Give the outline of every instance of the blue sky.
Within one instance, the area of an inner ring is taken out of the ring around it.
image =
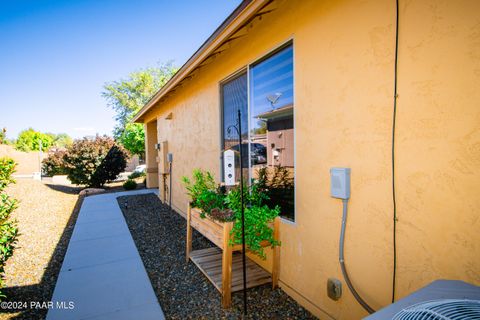
[[[15,138],[20,130],[31,127],[43,132],[66,133],[76,138],[97,133],[110,135],[114,124],[112,109],[108,109],[101,94],[104,83],[126,77],[130,72],[162,62],[173,60],[175,65],[181,66],[240,2],[240,0],[206,0],[198,1],[134,0],[0,0],[0,128],[6,127],[8,138]]]

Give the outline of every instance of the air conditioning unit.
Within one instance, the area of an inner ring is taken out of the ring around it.
[[[462,281],[448,280],[437,280],[425,287],[394,303],[363,319],[370,320],[407,320],[411,319],[422,320],[465,320],[480,319],[480,287],[466,283]]]

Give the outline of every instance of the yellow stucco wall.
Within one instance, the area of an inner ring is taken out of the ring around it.
[[[392,285],[392,208],[391,147],[395,13],[395,2],[379,0],[355,1],[277,1],[275,11],[254,22],[245,37],[231,43],[230,47],[146,116],[145,122],[158,119],[158,141],[168,140],[170,152],[174,153],[173,186],[173,205],[179,212],[185,212],[188,200],[179,179],[198,167],[220,174],[220,141],[219,82],[289,39],[294,40],[296,153],[296,224],[282,223],[281,269],[280,278],[284,289],[321,318],[356,319],[366,315],[345,286],[342,298],[334,302],[326,296],[326,283],[329,276],[343,280],[338,261],[338,246],[342,204],[329,196],[329,168],[336,166],[351,167],[352,182],[345,250],[346,262],[352,281],[362,296],[376,309],[389,304]],[[480,285],[480,199],[478,195],[480,181],[480,1],[400,1],[399,68],[396,161],[398,224],[398,266],[397,297],[402,297],[438,278],[459,279]],[[168,112],[173,112],[172,120],[164,120]]]

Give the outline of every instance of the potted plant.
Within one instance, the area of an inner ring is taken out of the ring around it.
[[[191,259],[222,294],[222,303],[225,308],[231,306],[231,293],[242,288],[239,274],[234,273],[241,269],[232,267],[235,262],[232,257],[234,252],[242,250],[241,201],[241,192],[239,187],[227,188],[217,185],[212,174],[206,171],[195,169],[192,179],[184,177],[183,182],[191,199],[188,207],[187,218],[186,255],[187,262]],[[271,274],[248,259],[247,288],[271,282],[274,289],[278,286],[279,243],[279,214],[280,210],[278,206],[272,208],[265,204],[268,197],[262,189],[263,184],[253,181],[250,186],[244,186],[244,203],[248,204],[244,207],[245,225],[245,244],[247,251],[266,259],[265,247],[273,247]],[[192,251],[192,227],[198,231],[218,247]],[[232,283],[232,271],[234,280]]]
[[[228,190],[225,187],[217,185],[213,176],[210,172],[194,169],[192,179],[183,176],[183,181],[191,199],[190,205],[192,212],[192,220],[198,217],[213,223],[206,224],[206,228],[210,227],[214,233],[218,233],[218,226],[222,227],[224,222],[233,222],[230,240],[230,246],[241,245],[242,241],[241,216],[241,192],[239,187],[234,187]],[[252,180],[251,186],[244,186],[244,202],[247,204],[244,209],[245,221],[245,240],[246,248],[251,252],[265,259],[265,253],[263,248],[267,246],[274,247],[280,244],[278,240],[274,239],[273,221],[278,217],[280,210],[278,206],[271,208],[266,203],[269,199],[266,193],[262,191],[263,184]],[[210,239],[209,235],[205,236]],[[216,241],[212,241],[218,245]]]

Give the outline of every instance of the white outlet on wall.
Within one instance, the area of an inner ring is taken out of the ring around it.
[[[231,186],[235,185],[235,154],[233,150],[226,150],[224,153],[224,173],[225,185],[227,186]]]

